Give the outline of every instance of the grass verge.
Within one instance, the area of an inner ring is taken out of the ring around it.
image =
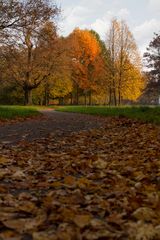
[[[131,107],[131,106],[115,107],[111,107],[91,106],[65,106],[63,107],[59,107],[55,109],[58,111],[67,112],[71,112],[87,114],[102,116],[112,116],[125,117],[140,120],[144,122],[149,122],[153,123],[160,124],[160,107],[139,106],[135,106]]]
[[[34,107],[22,106],[0,106],[0,120],[11,119],[21,118],[25,118],[29,117],[36,116],[40,115],[39,111]]]

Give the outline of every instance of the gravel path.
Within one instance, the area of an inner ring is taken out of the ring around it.
[[[30,142],[36,139],[43,138],[45,138],[50,135],[62,136],[70,134],[71,132],[75,132],[83,130],[88,130],[90,129],[103,127],[104,123],[104,118],[93,116],[74,113],[69,113],[57,112],[49,109],[47,110],[40,111],[42,112],[44,116],[43,117],[39,119],[35,119],[27,120],[23,122],[21,122],[10,124],[1,125],[0,128],[0,144],[15,145],[22,141],[25,141]]]

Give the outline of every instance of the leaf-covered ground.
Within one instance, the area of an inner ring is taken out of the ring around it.
[[[47,138],[40,139],[30,143],[24,142],[24,143],[14,147],[5,146],[1,145],[0,168],[0,240],[7,240],[108,240],[156,240],[160,239],[160,127],[141,123],[131,120],[114,118],[112,119],[107,119],[105,127],[93,130],[83,131],[58,138],[53,135]]]

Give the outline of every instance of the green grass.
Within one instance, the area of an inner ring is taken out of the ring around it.
[[[65,107],[60,107],[56,108],[57,111],[68,112],[73,112],[87,114],[103,116],[124,117],[140,120],[144,122],[149,122],[153,123],[160,124],[160,107],[134,106],[115,107],[87,106],[63,106]]]
[[[36,107],[20,106],[0,106],[0,120],[8,119],[25,118],[34,116],[38,116],[40,114]]]

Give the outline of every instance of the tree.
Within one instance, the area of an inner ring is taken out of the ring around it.
[[[108,50],[104,41],[102,41],[99,35],[96,31],[92,30],[91,29],[91,33],[94,35],[98,42],[101,50],[100,49],[99,60],[99,67],[100,71],[98,71],[97,94],[96,98],[101,99],[100,102],[104,101],[102,102],[105,104],[109,102],[109,88],[110,84],[109,65],[111,63],[110,58],[110,54]]]
[[[140,100],[144,103],[147,104],[159,104],[160,88],[160,34],[157,34],[155,33],[152,41],[150,43],[148,48],[147,46],[147,50],[145,54],[144,52],[144,63],[145,65],[148,69],[145,73],[147,81],[146,87]]]
[[[106,46],[107,46],[109,52],[108,65],[109,74],[110,80],[110,88],[109,93],[110,97],[110,103],[116,105],[121,103],[123,97],[123,93],[124,89],[129,87],[129,82],[127,81],[131,78],[130,77],[131,70],[136,69],[135,73],[136,72],[139,71],[139,75],[135,74],[137,77],[140,76],[141,68],[141,62],[140,57],[137,46],[134,39],[132,34],[129,29],[127,25],[124,21],[119,22],[115,19],[113,19],[111,23],[111,26],[107,36]],[[139,89],[137,84],[137,91],[139,91]],[[137,82],[138,81],[135,81],[135,87]]]
[[[153,39],[150,43],[148,49],[147,47],[147,51],[144,55],[144,58],[147,66],[149,70],[150,76],[151,81],[160,82],[160,34],[156,34],[155,32],[155,35]]]
[[[15,0],[1,0],[0,3],[0,31],[4,30],[5,29],[18,27],[19,26],[19,22],[21,18],[21,3],[19,1]]]
[[[10,41],[6,47],[7,53],[4,55],[7,56],[8,64],[11,69],[13,75],[13,79],[22,86],[24,92],[25,100],[25,104],[32,104],[32,90],[38,87],[41,83],[48,75],[48,74],[44,60],[46,59],[46,53],[44,53],[45,45],[43,49],[39,44],[40,35],[41,29],[44,24],[50,20],[55,21],[55,19],[59,13],[59,10],[56,5],[50,5],[47,0],[36,0],[38,1],[30,0],[25,1],[21,2],[21,13],[23,17],[19,19],[18,26],[11,34]],[[55,24],[53,24],[53,37],[55,37]]]
[[[72,78],[74,85],[76,97],[76,99],[75,103],[78,104],[79,100],[79,92],[83,92],[85,96],[85,103],[86,101],[86,94],[90,95],[89,96],[89,102],[91,105],[91,101],[92,91],[94,91],[96,86],[96,73],[98,70],[99,54],[101,50],[99,44],[97,40],[89,30],[81,30],[77,28],[69,35],[68,40],[68,46],[70,57],[72,69]]]
[[[20,1],[16,0],[0,0],[0,43],[3,44],[6,42],[10,34],[10,31],[13,31],[20,26],[20,19],[21,21],[23,17],[22,14],[22,4]]]
[[[108,60],[110,60],[108,65],[109,67],[109,72],[110,84],[109,91],[109,104],[113,104],[117,105],[116,88],[116,62],[118,58],[119,50],[119,24],[117,20],[115,19],[113,19],[111,23],[111,25],[110,29],[108,33],[106,44],[107,48],[108,48],[109,56],[110,56]]]
[[[137,66],[133,64],[128,60],[128,62],[126,59],[126,68],[124,72],[123,73],[123,78],[121,84],[121,98],[125,100],[136,101],[140,96],[141,95],[144,88],[145,82],[144,76],[143,75]],[[119,91],[119,88],[118,89]]]

